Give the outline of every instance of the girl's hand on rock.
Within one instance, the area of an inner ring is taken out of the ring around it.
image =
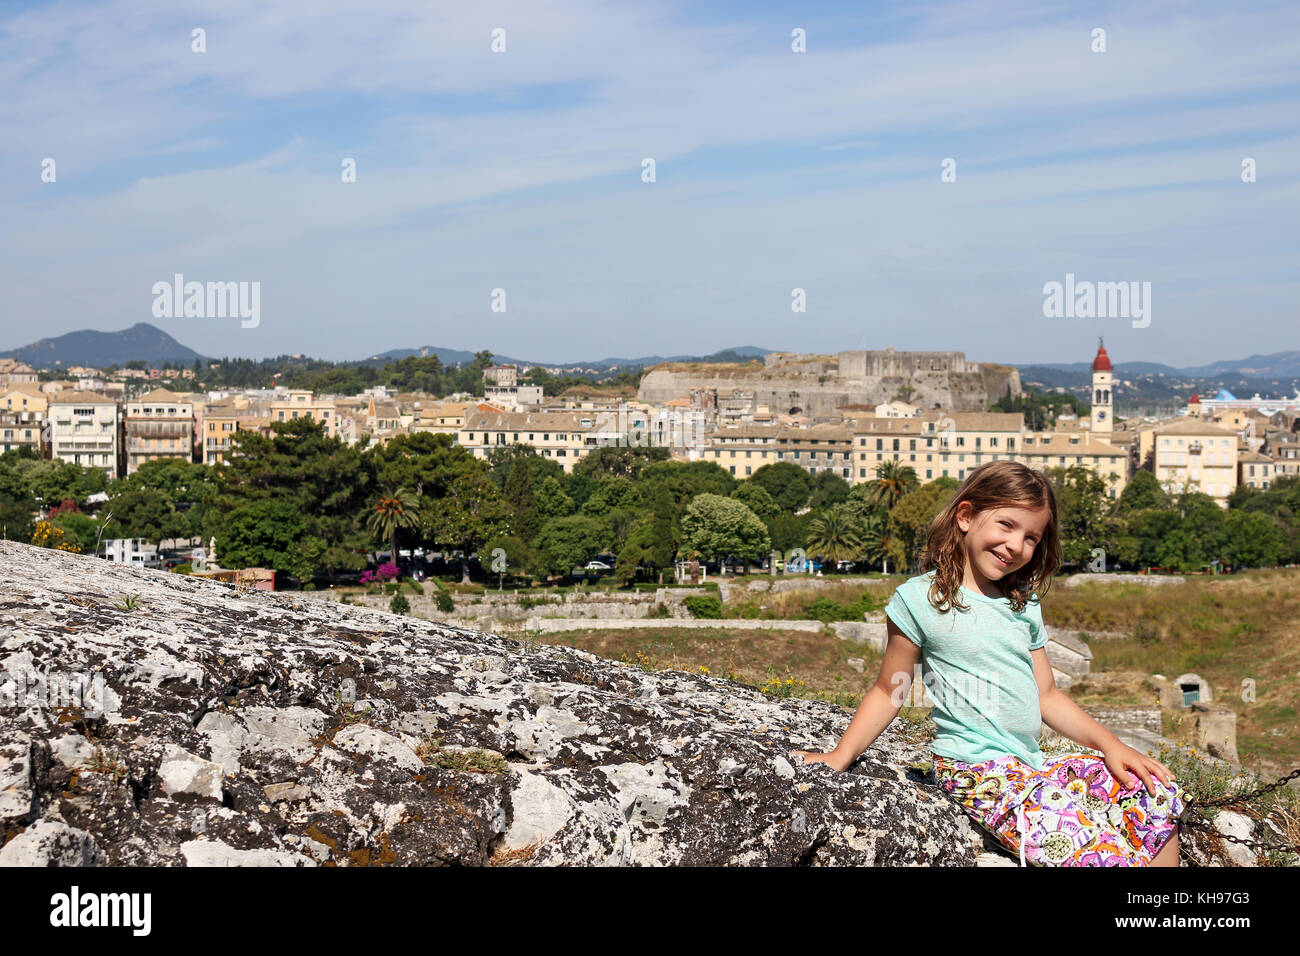
[[[800,756],[804,764],[819,762],[825,763],[837,770],[844,770],[847,764],[840,755],[834,752],[826,753],[820,753],[797,750],[790,752],[790,756]]]

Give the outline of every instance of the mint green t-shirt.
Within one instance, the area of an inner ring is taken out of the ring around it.
[[[989,597],[962,587],[961,593],[968,610],[937,611],[926,596],[934,575],[933,570],[914,577],[898,587],[884,610],[889,618],[921,651],[921,678],[934,703],[932,718],[939,729],[931,749],[942,757],[976,763],[1012,754],[1037,770],[1043,769],[1043,756],[1038,746],[1041,721],[1038,690],[1030,651],[1045,646],[1048,640],[1036,591],[1021,612],[1012,612],[1009,599]]]

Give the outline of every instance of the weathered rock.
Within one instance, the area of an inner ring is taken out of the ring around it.
[[[0,541],[0,569],[8,586],[0,610],[0,671],[101,672],[106,688],[104,713],[31,704],[0,709],[0,823],[6,861],[83,860],[114,865],[899,865],[971,866],[987,847],[964,813],[910,765],[929,763],[928,740],[895,723],[845,772],[799,762],[789,751],[830,749],[852,715],[823,701],[773,698],[730,680],[672,671],[650,673],[569,647],[521,644],[503,637],[374,611],[112,564],[94,558]],[[437,753],[481,749],[504,756],[502,773],[493,761],[440,764]],[[169,787],[176,762],[195,771],[189,787]],[[124,595],[140,595],[131,611],[124,610]]]
[[[57,821],[41,820],[12,839],[0,851],[0,866],[67,867],[99,866],[104,864],[105,856],[90,833]]]
[[[189,753],[172,744],[167,744],[164,758],[158,769],[158,777],[163,791],[171,795],[187,793],[220,801],[222,797],[222,766]]]

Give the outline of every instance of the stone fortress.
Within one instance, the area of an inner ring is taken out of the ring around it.
[[[649,403],[664,403],[701,388],[716,388],[720,398],[732,389],[752,393],[755,404],[769,406],[776,414],[837,419],[846,409],[903,400],[922,409],[942,408],[960,412],[981,411],[1005,395],[1008,386],[1013,397],[1021,395],[1020,375],[1014,367],[968,361],[962,351],[900,351],[889,349],[842,351],[833,356],[777,352],[766,355],[761,365],[756,361],[745,364],[683,362],[661,363],[647,372],[641,383],[637,398]]]

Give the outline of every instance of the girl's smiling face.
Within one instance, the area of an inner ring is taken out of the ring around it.
[[[1023,567],[1030,561],[1050,519],[1050,513],[1046,505],[1035,509],[1014,506],[1002,507],[975,514],[969,501],[962,501],[954,514],[964,537],[966,564],[963,587],[986,594],[988,589],[997,592],[994,582]]]

